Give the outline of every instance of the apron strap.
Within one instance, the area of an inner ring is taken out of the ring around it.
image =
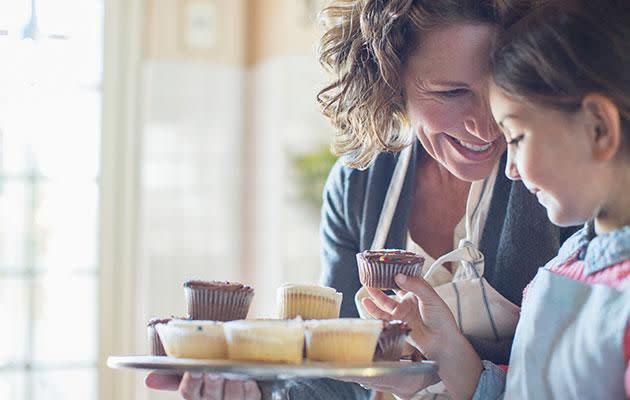
[[[380,214],[374,239],[370,248],[371,250],[381,249],[384,247],[390,228],[403,185],[404,178],[407,172],[412,153],[413,146],[408,146],[401,151],[399,160],[396,165],[385,199],[383,209]]]

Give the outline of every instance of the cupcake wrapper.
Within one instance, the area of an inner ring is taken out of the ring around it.
[[[384,263],[376,261],[369,261],[357,256],[357,260],[360,280],[363,286],[384,289],[398,289],[398,286],[395,282],[394,277],[399,273],[410,276],[420,276],[422,270],[423,262],[408,264]]]
[[[339,318],[341,304],[341,300],[327,298],[310,294],[296,293],[284,293],[278,297],[278,318],[283,319],[292,319],[299,316],[303,319],[324,319]]]
[[[231,335],[227,335],[228,354],[230,359],[235,360],[260,361],[271,362],[284,362],[297,364],[302,362],[303,354],[304,339],[303,335],[288,335],[280,339],[276,334],[269,341],[263,334],[256,337],[246,333],[243,335],[236,333]]]
[[[204,320],[227,321],[242,319],[246,318],[253,296],[253,291],[225,291],[202,288],[189,288],[188,286],[185,290],[187,302],[188,312],[193,320]]]
[[[401,359],[405,344],[407,335],[402,334],[397,336],[381,337],[379,338],[374,357],[374,361],[398,361]]]
[[[222,327],[208,330],[193,330],[165,325],[159,325],[157,330],[167,355],[171,357],[202,359],[227,359],[227,345],[225,336]]]
[[[306,336],[307,354],[307,358],[314,361],[346,362],[355,363],[368,363],[372,362],[378,338],[378,332],[371,333],[365,332],[350,332],[337,330],[328,332],[313,332],[307,331]]]
[[[154,356],[166,356],[166,352],[159,336],[154,326],[147,327],[147,331],[149,346],[150,354]]]

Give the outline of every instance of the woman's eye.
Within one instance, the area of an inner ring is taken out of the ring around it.
[[[519,135],[514,138],[508,141],[507,144],[510,145],[518,145],[519,142],[523,139],[524,135]]]
[[[458,97],[466,94],[470,91],[469,90],[464,88],[458,88],[460,89],[456,89],[444,91],[438,91],[434,93],[438,95],[439,96],[447,98]]]

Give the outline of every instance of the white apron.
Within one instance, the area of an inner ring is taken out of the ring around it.
[[[497,340],[513,336],[519,316],[519,308],[501,295],[482,277],[484,269],[484,258],[482,253],[477,249],[485,221],[485,215],[477,214],[479,201],[487,184],[484,180],[472,183],[466,210],[466,239],[461,241],[458,248],[438,258],[426,271],[424,277],[448,305],[455,318],[462,333],[480,338]],[[386,196],[371,249],[382,249],[385,244],[411,157],[413,147],[409,146],[402,151],[392,177]],[[369,295],[363,286],[355,296],[355,302],[361,318],[372,318],[361,305],[361,300]],[[436,398],[434,394],[444,392],[442,383],[429,387],[413,399]],[[450,281],[444,284],[443,277],[451,274],[441,265],[448,262],[460,263]],[[433,279],[438,274],[441,279]]]
[[[624,382],[625,364],[623,352],[623,338],[630,314],[630,290],[623,291],[601,284],[590,285],[561,276],[545,268],[541,268],[530,285],[522,306],[521,319],[517,328],[512,349],[506,385],[505,399],[578,399],[582,400],[599,399],[625,399]]]

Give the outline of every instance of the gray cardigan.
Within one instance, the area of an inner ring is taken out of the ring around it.
[[[355,257],[356,253],[369,248],[373,240],[387,190],[391,181],[398,154],[384,153],[365,171],[347,168],[340,159],[330,172],[324,191],[324,200],[321,219],[322,271],[322,285],[334,287],[343,293],[342,317],[358,317],[354,301],[354,295],[360,287]],[[515,304],[520,305],[523,289],[533,277],[538,268],[556,255],[561,243],[578,228],[559,229],[548,221],[545,210],[520,182],[512,182],[502,173],[505,163],[505,155],[501,161],[501,169],[496,181],[488,215],[480,245],[485,258],[484,276],[497,291]],[[358,385],[327,379],[292,381],[289,398],[330,400],[339,399],[369,399],[369,393]],[[412,202],[415,178],[415,168],[409,167],[385,246],[389,248],[402,248],[406,245],[407,224]],[[486,341],[468,337],[482,358],[499,364],[508,362],[511,339],[498,342]],[[422,149],[416,141],[410,165],[414,165]]]
[[[325,187],[321,221],[322,263],[322,284],[333,287],[344,293],[341,313],[344,318],[359,316],[354,303],[354,295],[360,287],[355,257],[356,253],[369,248],[373,240],[380,214],[399,154],[382,153],[368,169],[363,171],[345,167],[340,159],[333,168]],[[480,245],[480,249],[485,257],[484,277],[503,296],[514,303],[520,305],[524,288],[534,276],[537,269],[556,255],[561,243],[578,228],[559,228],[548,220],[545,209],[521,182],[510,181],[503,173],[506,159],[504,155],[501,163]],[[410,214],[415,178],[415,168],[410,167],[407,172],[385,247],[390,248],[405,248],[408,229],[407,222]],[[469,338],[482,358],[498,363],[508,363],[511,340],[500,343]],[[422,149],[417,140],[410,164],[414,166]]]

